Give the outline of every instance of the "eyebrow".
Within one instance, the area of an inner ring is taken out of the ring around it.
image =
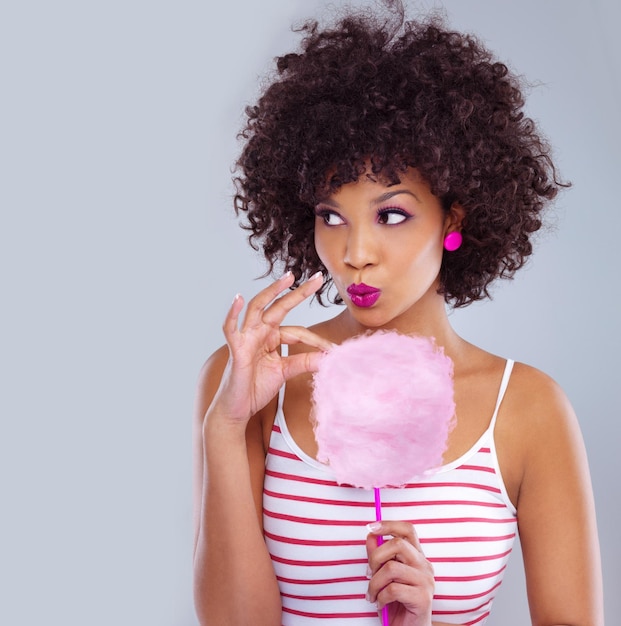
[[[417,195],[409,190],[403,189],[401,190],[389,191],[383,194],[373,201],[375,204],[379,204],[391,199],[393,197],[397,195],[404,194],[410,195],[420,202],[420,200]]]
[[[406,194],[411,196],[420,202],[418,196],[409,190],[405,189],[400,190],[388,191],[382,194],[373,200],[372,199],[372,204],[380,204],[389,200],[397,195]],[[339,203],[329,198],[326,198],[321,200],[318,204],[327,205],[336,208],[340,207]]]

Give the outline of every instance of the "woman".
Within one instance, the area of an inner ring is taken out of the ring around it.
[[[448,31],[439,20],[394,24],[389,18],[349,16],[328,30],[307,23],[301,50],[277,59],[277,73],[255,107],[249,108],[237,183],[236,209],[246,215],[252,245],[258,240],[272,269],[283,266],[283,276],[246,303],[236,296],[224,323],[225,346],[209,358],[200,376],[195,419],[196,488],[195,604],[201,624],[378,624],[378,612],[387,605],[391,625],[485,624],[518,530],[523,552],[532,622],[538,625],[603,624],[599,553],[589,474],[579,426],[565,395],[549,377],[531,367],[496,356],[464,341],[450,326],[445,303],[460,307],[485,297],[494,279],[512,276],[532,252],[530,237],[541,225],[541,212],[561,187],[545,143],[524,113],[519,82],[472,37]],[[379,329],[432,337],[453,361],[456,419],[439,473],[390,492],[385,522],[373,525],[372,495],[335,483],[328,468],[317,462],[311,418],[310,380],[323,352],[351,337]],[[331,286],[343,311],[310,329],[282,325],[287,313],[312,295],[324,302]]]

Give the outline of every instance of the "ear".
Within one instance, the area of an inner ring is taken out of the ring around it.
[[[445,235],[450,232],[457,231],[461,231],[462,227],[462,222],[465,216],[466,212],[462,205],[458,202],[454,202],[446,214],[444,223]]]

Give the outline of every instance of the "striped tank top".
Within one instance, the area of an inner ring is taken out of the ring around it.
[[[308,456],[296,445],[288,431],[282,408],[284,393],[281,389],[267,457],[263,501],[264,534],[281,592],[283,626],[304,626],[316,624],[375,626],[381,623],[376,608],[365,600],[367,588],[366,524],[375,520],[374,491],[338,485],[329,467]],[[381,489],[383,518],[413,522],[425,555],[434,568],[435,590],[432,608],[434,620],[468,626],[485,624],[511,552],[517,529],[517,512],[508,497],[499,469],[493,434],[496,417],[510,377],[513,361],[507,361],[494,412],[489,427],[472,448],[457,460],[442,467],[432,474],[398,489]]]

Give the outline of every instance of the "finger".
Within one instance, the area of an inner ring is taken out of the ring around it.
[[[400,601],[411,606],[417,603],[416,597],[427,599],[431,602],[435,585],[433,566],[423,557],[418,564],[413,566],[394,560],[389,560],[370,578],[368,589],[368,600],[375,603],[380,599],[382,605],[393,601],[398,597],[390,594],[381,594],[385,590],[394,585],[403,585],[407,590],[408,598],[407,602],[400,596]]]
[[[311,351],[297,354],[287,357],[283,361],[283,373],[285,380],[289,380],[303,373],[314,372],[318,370],[323,353],[318,351]]]
[[[378,602],[381,595],[383,604],[388,604],[390,595],[384,594],[382,597],[382,591],[393,585],[403,585],[411,588],[410,592],[415,588],[421,587],[422,588],[429,586],[430,582],[426,571],[422,568],[414,568],[393,560],[387,562],[369,581],[367,596],[370,602]]]
[[[290,311],[316,292],[320,288],[323,283],[323,277],[320,271],[316,273],[304,283],[284,296],[275,300],[265,311],[262,316],[262,321],[267,324],[280,325],[286,316]]]
[[[416,533],[412,524],[408,522],[395,522],[389,521],[369,525],[370,533],[367,537],[366,545],[370,571],[374,574],[389,561],[396,560],[413,567],[419,567],[426,559],[423,553]],[[392,536],[392,538],[378,546],[378,540],[379,536]]]
[[[335,344],[302,326],[281,326],[280,329],[281,342],[291,345],[301,343],[325,352],[331,350]]]
[[[249,301],[245,321],[244,323],[251,326],[259,323],[266,307],[273,301],[283,292],[293,284],[294,278],[292,272],[288,271],[284,275],[261,291],[257,294]]]
[[[367,525],[370,534],[380,536],[385,536],[389,535],[395,537],[400,537],[406,540],[414,546],[418,550],[422,551],[419,539],[413,524],[409,522],[401,521],[384,520],[382,521]]]
[[[420,567],[424,565],[426,559],[423,553],[419,551],[406,540],[402,538],[392,538],[376,548],[375,545],[377,538],[373,536],[369,536],[367,540],[367,550],[370,570],[373,576],[382,569],[389,563],[398,562],[409,567]]]
[[[433,600],[433,585],[426,584],[414,585],[394,581],[379,591],[374,601],[379,611],[385,606],[394,602],[397,602],[405,606],[412,612],[419,616],[428,615],[431,619],[431,608]]]
[[[236,294],[223,323],[223,332],[228,341],[232,338],[233,334],[237,331],[239,316],[244,306],[244,299],[240,294]]]

